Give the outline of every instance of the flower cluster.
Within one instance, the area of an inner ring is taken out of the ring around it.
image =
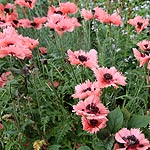
[[[83,8],[81,11],[81,14],[85,20],[90,20],[94,18],[98,21],[102,23],[111,24],[116,25],[114,26],[118,26],[122,25],[121,17],[116,13],[111,14],[111,15],[106,12],[101,8],[100,7],[96,7],[92,10],[87,10]]]
[[[0,58],[6,57],[7,55],[11,55],[16,57],[20,59],[29,58],[33,57],[32,56],[32,51],[38,44],[39,43],[38,40],[35,40],[28,37],[24,37],[21,35],[19,35],[17,31],[11,26],[9,27],[8,25],[8,27],[3,29],[3,32],[0,32]]]
[[[140,63],[140,67],[144,65],[148,62],[147,67],[149,70],[150,68],[150,60],[149,62],[150,58],[150,41],[146,40],[144,40],[137,43],[137,45],[141,50],[141,52],[139,51],[135,48],[133,48],[133,51],[134,55],[136,58]]]
[[[103,104],[100,99],[101,93],[102,93],[102,89],[111,86],[118,88],[118,84],[124,86],[126,83],[126,79],[120,72],[119,73],[115,67],[107,68],[103,67],[99,67],[98,62],[97,51],[94,49],[92,49],[88,52],[82,51],[84,50],[74,51],[74,52],[69,49],[67,52],[68,54],[68,61],[73,65],[81,65],[87,67],[92,70],[94,74],[96,79],[93,83],[89,80],[85,81],[86,82],[75,86],[75,92],[72,96],[75,98],[79,98],[79,100],[78,104],[73,106],[73,112],[76,112],[76,114],[82,117],[82,121],[83,129],[91,133],[95,133],[101,129],[106,127],[106,122],[108,121],[107,116],[109,112],[109,111]]]
[[[72,32],[76,26],[77,27],[81,26],[82,25],[78,22],[77,18],[73,17],[69,17],[68,13],[69,14],[75,14],[78,10],[77,6],[74,3],[68,2],[64,3],[60,3],[59,6],[60,7],[55,8],[54,6],[51,6],[48,11],[47,18],[47,24],[46,22],[45,26],[50,28],[54,30],[60,35],[61,35],[65,32],[67,32],[65,31]]]

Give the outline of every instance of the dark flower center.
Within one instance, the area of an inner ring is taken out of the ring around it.
[[[26,3],[29,3],[30,6],[32,4],[32,0],[25,0]]]
[[[92,14],[95,14],[95,10],[92,10]]]
[[[141,27],[143,24],[144,23],[138,22],[137,23],[138,27]]]
[[[104,76],[105,80],[109,80],[113,79],[113,76],[111,74],[107,73],[106,73],[102,76]]]
[[[93,128],[94,127],[98,124],[98,120],[94,119],[92,119],[90,120],[90,124]]]
[[[99,112],[99,108],[95,106],[97,105],[93,103],[89,104],[86,106],[87,111],[88,110],[90,111],[86,113],[92,113],[93,114],[94,113],[95,114]]]
[[[13,22],[14,24],[18,24],[20,22],[17,20],[13,20]]]
[[[146,51],[144,53],[149,56],[150,52],[150,49],[146,49]]]
[[[139,146],[139,140],[133,135],[125,137],[121,138],[126,142],[127,150],[129,150],[131,148],[137,148],[137,145],[139,148],[140,144]],[[141,144],[141,146],[142,146],[142,145]]]
[[[81,56],[78,56],[78,59],[82,62],[87,61],[87,57],[83,55],[79,55]]]
[[[7,14],[8,13],[10,12],[9,8],[4,8],[4,10]]]
[[[31,26],[35,27],[37,24],[34,22],[30,23]]]
[[[83,92],[90,91],[91,91],[91,88],[89,87],[85,89],[84,88]]]
[[[148,44],[143,45],[145,46],[146,49],[148,46]]]
[[[1,19],[0,17],[0,22],[6,23],[5,22],[5,20],[1,20]]]
[[[64,14],[60,11],[54,11],[55,14],[59,14],[62,15]]]

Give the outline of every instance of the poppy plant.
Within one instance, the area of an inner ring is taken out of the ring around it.
[[[103,67],[101,68],[97,68],[99,69],[94,68],[93,70],[97,80],[99,84],[100,89],[101,88],[103,88],[107,87],[112,86],[116,88],[118,88],[117,84],[118,85],[120,85],[125,86],[126,84],[126,77],[124,77],[120,72],[119,73],[115,67],[107,68]]]
[[[122,143],[124,146],[124,148],[116,148],[116,150],[148,150],[148,149],[150,145],[149,141],[145,138],[144,134],[141,133],[140,129],[131,128],[129,131],[127,128],[122,128],[122,129],[118,131],[115,135],[115,138],[118,143]]]
[[[136,58],[140,63],[140,67],[144,65],[145,63],[146,65],[146,62],[150,60],[150,56],[148,52],[144,51],[146,52],[144,53],[139,52],[136,48],[133,48],[133,51],[134,55]]]
[[[108,110],[100,101],[99,97],[95,95],[92,95],[90,96],[83,101],[84,100],[80,100],[77,105],[74,105],[73,108],[74,109],[73,112],[76,112],[77,115],[81,115],[81,116],[83,115],[87,117],[88,119],[92,117],[97,118],[99,119],[104,118],[108,115],[109,111]]]
[[[99,96],[100,96],[101,92],[101,91],[97,83],[98,82],[95,82],[93,83],[88,80],[86,81],[84,81],[86,82],[75,86],[75,92],[72,96],[75,98],[83,99],[88,97],[89,96],[93,94]]]
[[[144,29],[148,26],[149,19],[143,19],[142,16],[137,16],[133,19],[129,19],[128,22],[130,24],[134,26],[135,26],[135,28],[138,34]]]
[[[83,115],[81,119],[82,119],[83,130],[90,132],[92,134],[97,132],[101,129],[102,129],[106,127],[106,123],[108,120],[106,117],[101,119],[94,118],[94,117],[89,119],[84,116]]]
[[[93,17],[92,11],[91,10],[89,11],[83,8],[81,11],[81,17],[82,15],[84,19],[87,20],[91,20]]]
[[[33,9],[34,5],[35,7],[36,0],[16,0],[15,3],[16,4],[17,4],[21,6],[25,6],[29,8]]]
[[[95,49],[92,49],[88,52],[82,51],[84,50],[74,51],[74,52],[69,49],[67,52],[68,54],[68,58],[69,62],[73,65],[82,65],[90,68],[91,69],[97,67],[98,67],[98,63],[97,52]]]

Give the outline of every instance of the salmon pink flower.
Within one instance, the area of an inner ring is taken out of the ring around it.
[[[40,53],[42,55],[47,54],[47,48],[43,47],[39,47]]]
[[[77,115],[83,115],[87,117],[88,119],[92,117],[97,118],[99,119],[104,118],[108,115],[109,112],[107,108],[100,102],[100,98],[99,97],[95,95],[92,95],[90,96],[83,101],[84,100],[80,100],[77,105],[74,105],[73,108],[74,109],[73,112],[76,112]]]
[[[82,50],[76,51],[72,52],[74,51],[69,50],[67,51],[68,55],[68,59],[72,65],[80,65],[80,64],[87,67],[92,68],[98,67],[97,52],[95,49],[92,49],[88,52],[86,52]]]
[[[89,11],[83,8],[81,11],[81,17],[82,15],[84,19],[87,20],[91,20],[93,17],[92,11],[91,10]]]
[[[52,14],[54,15],[49,15],[47,18],[47,23],[44,25],[47,27],[54,29],[56,28],[58,23],[62,21],[61,20],[65,19],[63,18],[65,17],[59,14]]]
[[[110,22],[109,23],[114,25],[117,26],[123,25],[122,24],[121,17],[116,13],[113,13],[113,14],[109,16]]]
[[[47,16],[50,16],[54,14],[65,15],[60,9],[60,7],[55,8],[57,7],[54,6],[53,6],[49,7],[49,8]]]
[[[11,22],[16,19],[18,18],[18,16],[15,5],[10,3],[5,4],[7,5],[0,4],[0,19],[1,21],[0,22],[6,23],[7,22]]]
[[[5,83],[9,80],[12,80],[13,78],[12,74],[9,70],[8,72],[2,73],[1,77],[0,78],[0,87],[2,88],[7,84]]]
[[[33,9],[34,5],[35,7],[36,0],[16,0],[15,3],[16,4],[17,4],[21,6],[25,6],[29,8]]]
[[[29,24],[33,23],[28,19],[19,19],[17,25],[20,27],[26,28],[30,28],[32,26]]]
[[[140,48],[142,50],[146,52],[144,53],[148,52],[146,53],[150,53],[150,41],[144,40],[137,43],[137,44]]]
[[[18,46],[12,45],[12,46],[0,48],[0,58],[7,57],[5,56],[10,55],[15,56],[20,59],[25,59],[27,56],[27,58],[31,58],[32,54],[31,50],[28,49],[28,48],[21,46],[20,47]]]
[[[75,94],[71,95],[75,98],[83,99],[86,98],[91,95],[93,94],[99,96],[100,96],[101,92],[100,88],[98,86],[97,82],[95,82],[93,83],[88,80],[84,83],[80,84],[76,86],[75,87]]]
[[[33,50],[38,44],[38,40],[35,40],[28,37],[23,37],[23,36],[18,34],[16,30],[12,27],[10,26],[11,27],[4,28],[2,33],[1,31],[0,33],[0,46],[1,44],[0,51],[0,58],[7,57],[5,56],[10,55],[18,57],[20,59],[24,59],[25,57],[30,58],[31,58],[32,54],[31,50]]]
[[[40,29],[42,28],[43,23],[45,23],[47,19],[46,17],[43,17],[39,18],[34,18],[33,17],[34,21],[30,23],[30,26],[34,28],[39,30]]]
[[[150,60],[150,56],[148,52],[144,53],[140,53],[136,48],[133,48],[133,51],[134,55],[136,58],[140,63],[140,67],[144,65],[146,62]]]
[[[129,19],[128,22],[130,24],[134,26],[135,26],[135,28],[138,34],[144,29],[148,26],[149,19],[143,19],[142,16],[137,16],[133,19]]]
[[[101,119],[93,118],[91,118],[89,119],[84,116],[82,116],[82,120],[83,130],[90,132],[92,134],[97,132],[101,129],[105,128],[106,127],[106,123],[108,119],[106,117]]]
[[[105,22],[104,21],[107,17],[108,15],[103,9],[99,7],[95,7],[94,10],[94,18],[101,22]]]
[[[95,13],[94,14],[94,18],[95,18],[99,21],[103,23],[105,23],[112,24],[116,26],[120,26],[122,24],[121,17],[116,13],[114,13],[111,15],[106,12],[101,8],[99,7],[95,7],[94,9]]]
[[[128,150],[126,149],[131,150],[146,150],[148,149],[150,145],[149,141],[145,138],[144,134],[141,133],[140,129],[131,128],[129,131],[127,128],[122,128],[122,129],[118,131],[115,135],[115,138],[118,143],[120,143],[124,144],[124,148],[119,148],[115,150]]]
[[[120,85],[125,86],[126,84],[126,77],[124,77],[120,72],[119,73],[115,67],[107,68],[102,67],[102,68],[95,69],[95,67],[93,70],[95,75],[100,87],[102,88],[106,88],[107,87],[112,86],[116,88],[118,88],[117,84],[118,85]]]
[[[73,3],[71,2],[67,2],[65,3],[61,3],[59,4],[60,8],[60,12],[61,11],[64,13],[69,14],[67,13],[74,14],[78,11],[78,7]]]
[[[55,29],[58,34],[61,35],[65,32],[68,31],[68,32],[72,32],[74,30],[74,26],[71,21],[71,19],[69,19],[65,18],[67,19],[63,19],[56,25]]]

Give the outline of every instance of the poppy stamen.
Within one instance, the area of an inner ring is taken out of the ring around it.
[[[113,76],[111,74],[107,73],[106,73],[102,76],[104,76],[105,80],[109,80],[113,79]]]
[[[93,128],[94,127],[98,124],[98,120],[94,119],[92,119],[90,120],[90,124]]]
[[[87,57],[83,55],[79,55],[81,56],[78,56],[78,59],[82,62],[87,61]]]

